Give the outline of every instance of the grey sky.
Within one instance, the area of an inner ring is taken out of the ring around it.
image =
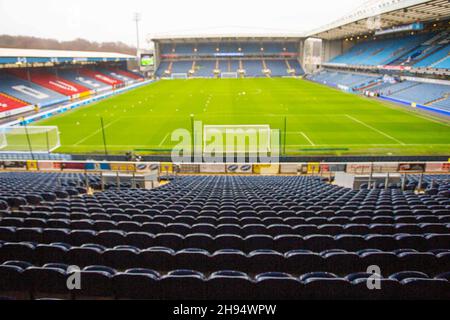
[[[40,0],[36,1],[24,0],[0,0],[0,34],[25,35],[70,40],[79,37],[97,41],[122,41],[131,45],[135,44],[135,28],[132,20],[133,12],[142,12],[141,35],[142,42],[148,35],[157,34],[195,33],[199,34],[217,31],[216,33],[248,33],[258,30],[262,32],[284,32],[295,33],[310,30],[337,19],[363,4],[367,0],[228,0],[224,1],[210,0],[178,0],[160,1],[128,0],[124,1],[112,0]]]

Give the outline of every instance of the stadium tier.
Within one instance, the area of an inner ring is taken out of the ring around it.
[[[28,106],[29,104],[15,98],[2,93],[0,93],[0,112],[3,112]]]
[[[4,73],[0,73],[0,92],[4,93],[12,97],[14,97],[30,104],[43,106],[43,107],[57,104],[68,101],[68,97],[40,86],[34,83],[13,76],[9,74]]]
[[[80,70],[80,74],[81,74],[85,76],[91,77],[99,81],[109,85],[113,87],[119,86],[123,84],[123,81],[119,80],[95,70],[84,68]]]
[[[386,39],[366,40],[358,42],[342,55],[336,57],[328,61],[332,64],[357,65],[380,66],[378,65],[406,66],[419,67],[446,68],[450,51],[449,31],[444,31],[439,33],[427,33],[415,35],[410,35],[402,37],[393,37]]]
[[[431,107],[449,112],[450,110],[450,84],[444,84],[428,82],[420,82],[419,78],[416,81],[395,79],[374,74],[361,74],[342,71],[325,70],[321,72],[308,76],[310,80],[324,84],[356,92],[371,92],[384,97],[388,97],[400,102],[406,102],[410,104],[414,104]]]
[[[116,68],[112,68],[108,69],[115,73],[119,75],[125,76],[126,78],[138,81],[142,81],[143,80],[142,76],[132,72]]]
[[[195,55],[214,55],[219,53],[230,54],[234,53],[267,55],[285,53],[297,54],[299,51],[298,43],[292,42],[264,42],[258,41],[258,42],[243,40],[236,42],[218,42],[213,40],[209,43],[161,43],[161,55],[168,55],[190,56]]]
[[[414,299],[419,298],[450,299],[449,194],[448,179],[433,179],[434,183],[424,195],[409,191],[372,189],[357,191],[331,185],[310,177],[201,177],[187,176],[177,178],[167,185],[152,191],[130,189],[125,186],[119,191],[112,184],[109,191],[86,195],[86,182],[98,187],[100,183],[98,175],[67,174],[3,173],[0,177],[1,192],[0,253],[1,296],[25,299],[49,298],[82,299],[187,299]],[[84,285],[81,290],[69,291],[65,283],[70,265],[79,265]],[[381,290],[370,290],[367,283],[369,277],[368,266],[380,267]]]
[[[34,105],[43,108],[60,104],[76,99],[82,98],[90,95],[106,91],[143,81],[142,77],[138,75],[119,68],[113,68],[105,69],[105,73],[101,73],[94,70],[94,68],[50,68],[11,68],[0,72],[0,117],[3,118],[34,110]]]
[[[83,74],[81,74],[80,70],[61,70],[58,72],[58,76],[80,85],[88,88],[95,91],[99,91],[110,90],[112,86],[100,81],[99,81],[92,77],[89,77]]]
[[[14,70],[9,71],[14,75],[22,79],[27,80],[58,93],[70,97],[78,97],[88,95],[90,94],[90,90],[85,87],[64,79],[52,74],[45,71],[25,70]]]
[[[130,77],[127,75],[120,73],[115,70],[111,69],[100,69],[99,71],[108,76],[114,79],[116,79],[120,81],[125,84],[130,84],[134,82],[135,80],[134,78]]]
[[[190,77],[221,77],[225,72],[229,77],[233,73],[240,77],[272,77],[299,76],[305,74],[299,61],[300,57],[300,40],[287,42],[283,40],[275,41],[259,41],[243,39],[235,41],[197,39],[197,43],[187,40],[181,42],[166,40],[157,41],[158,54],[160,62],[155,75],[161,77],[169,77],[173,74],[186,74]]]

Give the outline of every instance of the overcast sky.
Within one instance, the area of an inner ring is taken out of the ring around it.
[[[170,0],[166,1],[138,0],[70,0],[0,0],[0,34],[25,35],[66,40],[81,38],[97,41],[121,41],[134,46],[136,41],[133,13],[138,12],[142,13],[141,32],[141,40],[143,41],[150,35],[160,34],[251,33],[256,31],[270,33],[283,32],[296,33],[316,28],[333,21],[357,8],[368,0],[228,0],[224,1],[212,0]]]

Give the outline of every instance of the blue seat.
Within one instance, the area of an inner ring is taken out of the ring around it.
[[[253,284],[251,280],[248,275],[242,272],[225,270],[212,273],[206,282],[206,298],[213,300],[229,300],[236,299],[240,300],[252,298],[255,292]],[[237,287],[240,290],[236,290]]]
[[[116,299],[123,299],[127,300],[131,299],[138,300],[155,300],[161,298],[161,288],[159,282],[160,275],[153,270],[145,269],[130,269],[123,272],[115,274],[113,278],[113,285]]]
[[[206,288],[204,275],[198,272],[190,270],[176,270],[169,273],[161,278],[160,282],[162,293],[163,298],[171,300],[175,299],[178,300],[191,300],[202,299],[202,297],[205,297]],[[189,292],[189,295],[186,295],[186,292]],[[180,290],[181,287],[184,290]]]

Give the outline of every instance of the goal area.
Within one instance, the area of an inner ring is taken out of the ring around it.
[[[171,76],[172,79],[188,79],[188,74],[186,73],[172,73]]]
[[[203,129],[203,153],[206,154],[216,153],[223,154],[246,154],[269,153],[273,151],[274,143],[276,144],[280,141],[275,134],[279,134],[279,130],[271,130],[270,125],[205,125]]]
[[[59,131],[57,126],[13,126],[11,127],[0,127],[0,151],[28,152],[40,152],[47,153],[53,151],[61,146],[60,141]]]
[[[236,72],[222,72],[221,74],[221,78],[237,79],[238,77],[238,73]]]

